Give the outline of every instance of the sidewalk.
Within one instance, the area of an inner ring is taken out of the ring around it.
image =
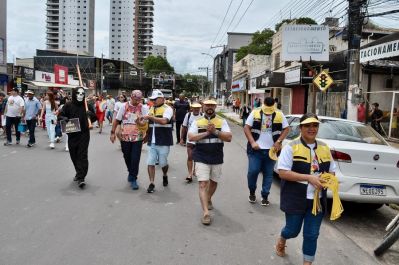
[[[234,112],[233,111],[231,107],[227,108],[227,106],[222,106],[218,105],[216,109],[216,111],[219,115],[223,116],[227,119],[237,124],[238,125],[242,126],[242,120],[238,114]]]

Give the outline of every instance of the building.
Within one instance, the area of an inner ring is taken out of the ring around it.
[[[153,45],[152,48],[152,55],[156,57],[159,56],[165,59],[167,59],[167,47],[165,46],[157,45]]]
[[[131,64],[142,66],[144,59],[152,54],[153,40],[153,31],[154,1],[150,0],[111,0],[110,17],[110,47],[109,58],[116,60],[123,60]]]
[[[95,0],[47,0],[46,41],[47,49],[87,55],[94,55],[94,28],[95,6]]]
[[[7,0],[0,0],[0,91],[5,91],[7,86],[8,79],[7,70]]]

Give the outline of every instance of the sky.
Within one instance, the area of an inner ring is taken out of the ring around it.
[[[265,25],[273,26],[275,21],[289,17],[291,11],[286,12],[288,4],[296,1],[284,0],[154,0],[154,44],[167,46],[167,58],[177,73],[205,74],[199,67],[212,67],[212,56],[220,52],[221,48],[210,49],[211,45],[226,45],[227,31],[252,33],[265,27]],[[36,49],[46,49],[45,40],[46,0],[7,0],[7,52],[8,62],[12,62],[14,58],[26,58],[33,57]],[[102,52],[108,58],[109,48],[109,32],[110,0],[96,0],[95,5],[95,56],[100,56]],[[324,0],[326,7],[334,7],[335,0]],[[333,11],[338,13],[340,7],[336,7]],[[298,7],[297,11],[306,14],[306,10],[301,11]],[[211,55],[204,55],[200,53],[207,53]]]

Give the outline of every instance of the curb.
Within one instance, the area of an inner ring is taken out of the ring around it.
[[[223,112],[219,112],[221,111],[215,113],[217,114],[217,115],[222,117],[236,124],[237,125],[242,127],[242,124],[234,119],[231,118],[223,114]]]

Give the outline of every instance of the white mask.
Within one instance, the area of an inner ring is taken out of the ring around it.
[[[80,102],[82,102],[84,98],[85,94],[85,93],[84,89],[80,88],[79,88],[77,92],[77,100]]]

